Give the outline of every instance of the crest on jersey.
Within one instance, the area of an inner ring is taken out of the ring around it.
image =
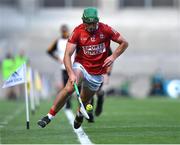
[[[100,39],[104,39],[104,36],[101,32],[100,37]]]
[[[92,42],[95,42],[95,36],[92,36],[91,39]]]

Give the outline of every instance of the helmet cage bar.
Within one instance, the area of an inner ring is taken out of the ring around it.
[[[87,18],[83,16],[82,19],[84,24],[85,23],[89,24],[92,23],[98,23],[99,22],[99,18]]]

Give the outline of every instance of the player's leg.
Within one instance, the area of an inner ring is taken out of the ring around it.
[[[103,89],[102,88],[102,84],[99,90],[98,90],[96,94],[97,96],[97,100],[95,112],[95,115],[98,116],[102,113],[103,109],[104,99],[104,94],[105,94]]]
[[[74,90],[73,86],[70,82],[69,80],[66,85],[62,90],[62,91],[59,92],[54,101],[53,105],[50,109],[49,113],[44,117],[40,120],[38,121],[38,125],[43,128],[51,121],[59,110],[63,107],[67,100],[69,95],[71,95]]]
[[[74,87],[68,79],[68,83],[67,81],[66,85],[59,93],[56,97],[54,101],[53,105],[50,110],[48,114],[40,120],[38,121],[38,125],[42,127],[43,128],[51,121],[59,110],[63,107],[66,102],[68,98],[72,93],[74,91]],[[79,68],[75,68],[77,69],[74,69],[74,72],[77,78],[78,85],[80,86],[83,79],[83,74]]]
[[[86,106],[92,98],[95,93],[99,88],[101,85],[103,81],[103,76],[101,75],[91,75],[85,70],[83,66],[77,63],[76,66],[76,68],[80,68],[79,69],[83,74],[84,77],[83,82],[81,88],[81,98],[84,105]],[[82,123],[83,119],[83,118],[82,114],[81,114],[78,109],[76,117],[74,121],[74,128],[76,128],[76,129],[80,127]]]
[[[89,123],[93,123],[94,121],[94,114],[93,110],[95,109],[92,110],[88,112],[87,111],[89,118],[90,119],[87,119]],[[92,104],[90,105],[94,106],[94,98],[95,94],[90,100],[88,104]]]
[[[69,80],[68,81],[64,89],[61,91],[60,92],[57,96],[51,109],[52,109],[57,113],[64,105],[69,97],[73,92],[74,91],[74,87]],[[83,77],[83,75],[81,71],[77,69],[75,70],[74,71],[74,72],[77,78],[78,85],[80,85],[82,81]]]
[[[87,87],[83,86],[81,88],[81,98],[84,105],[85,107],[88,103],[89,105],[89,101],[93,98],[92,97],[95,93],[96,91],[91,90]],[[78,108],[78,110],[74,121],[74,128],[76,129],[80,127],[83,121],[83,116],[80,112]]]
[[[67,82],[69,77],[68,78],[68,74],[66,70],[63,70],[62,72],[63,82],[64,86],[65,86]],[[71,96],[69,96],[69,98],[67,100],[65,107],[66,109],[70,109],[71,107]]]

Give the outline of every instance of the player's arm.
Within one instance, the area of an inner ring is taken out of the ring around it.
[[[121,55],[127,48],[128,47],[128,43],[122,36],[118,36],[120,37],[116,40],[114,41],[117,42],[119,45],[112,54],[113,58],[115,59]]]
[[[119,44],[119,45],[112,54],[111,56],[110,54],[109,58],[108,56],[104,62],[103,67],[107,67],[112,65],[112,64],[116,59],[118,57],[126,50],[128,46],[128,42],[121,36],[117,37],[119,38],[112,40],[115,42]]]
[[[114,65],[111,65],[107,67],[106,72],[107,75],[110,76],[112,71],[112,66]]]
[[[107,77],[108,76],[110,76],[112,71],[113,64],[109,66],[108,66],[106,70]],[[112,54],[113,53],[111,48],[110,47],[108,54],[108,56],[111,56]]]
[[[67,72],[69,76],[69,78],[72,84],[76,81],[76,78],[74,72],[72,68],[72,65],[71,58],[76,48],[76,44],[75,44],[68,42],[66,46],[66,48],[64,58],[64,64],[66,68]]]
[[[63,63],[63,60],[62,60],[57,56],[55,52],[56,52],[57,48],[57,40],[58,42],[57,38],[49,47],[47,51],[48,56],[49,55],[53,58],[61,63]]]

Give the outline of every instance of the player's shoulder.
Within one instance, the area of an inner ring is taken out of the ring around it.
[[[75,27],[74,31],[79,31],[84,30],[84,25],[83,24],[79,24],[79,25]]]
[[[59,38],[58,40],[58,44],[59,43],[67,42],[69,40],[64,38]]]
[[[100,31],[102,31],[104,33],[110,33],[111,31],[111,27],[107,24],[100,22],[99,23],[99,27]]]
[[[99,21],[99,26],[100,30],[104,32],[105,33],[109,33],[111,31],[111,27],[107,24],[100,22]]]
[[[106,29],[110,27],[109,25],[101,22],[99,22],[99,27],[101,28],[105,28]]]

